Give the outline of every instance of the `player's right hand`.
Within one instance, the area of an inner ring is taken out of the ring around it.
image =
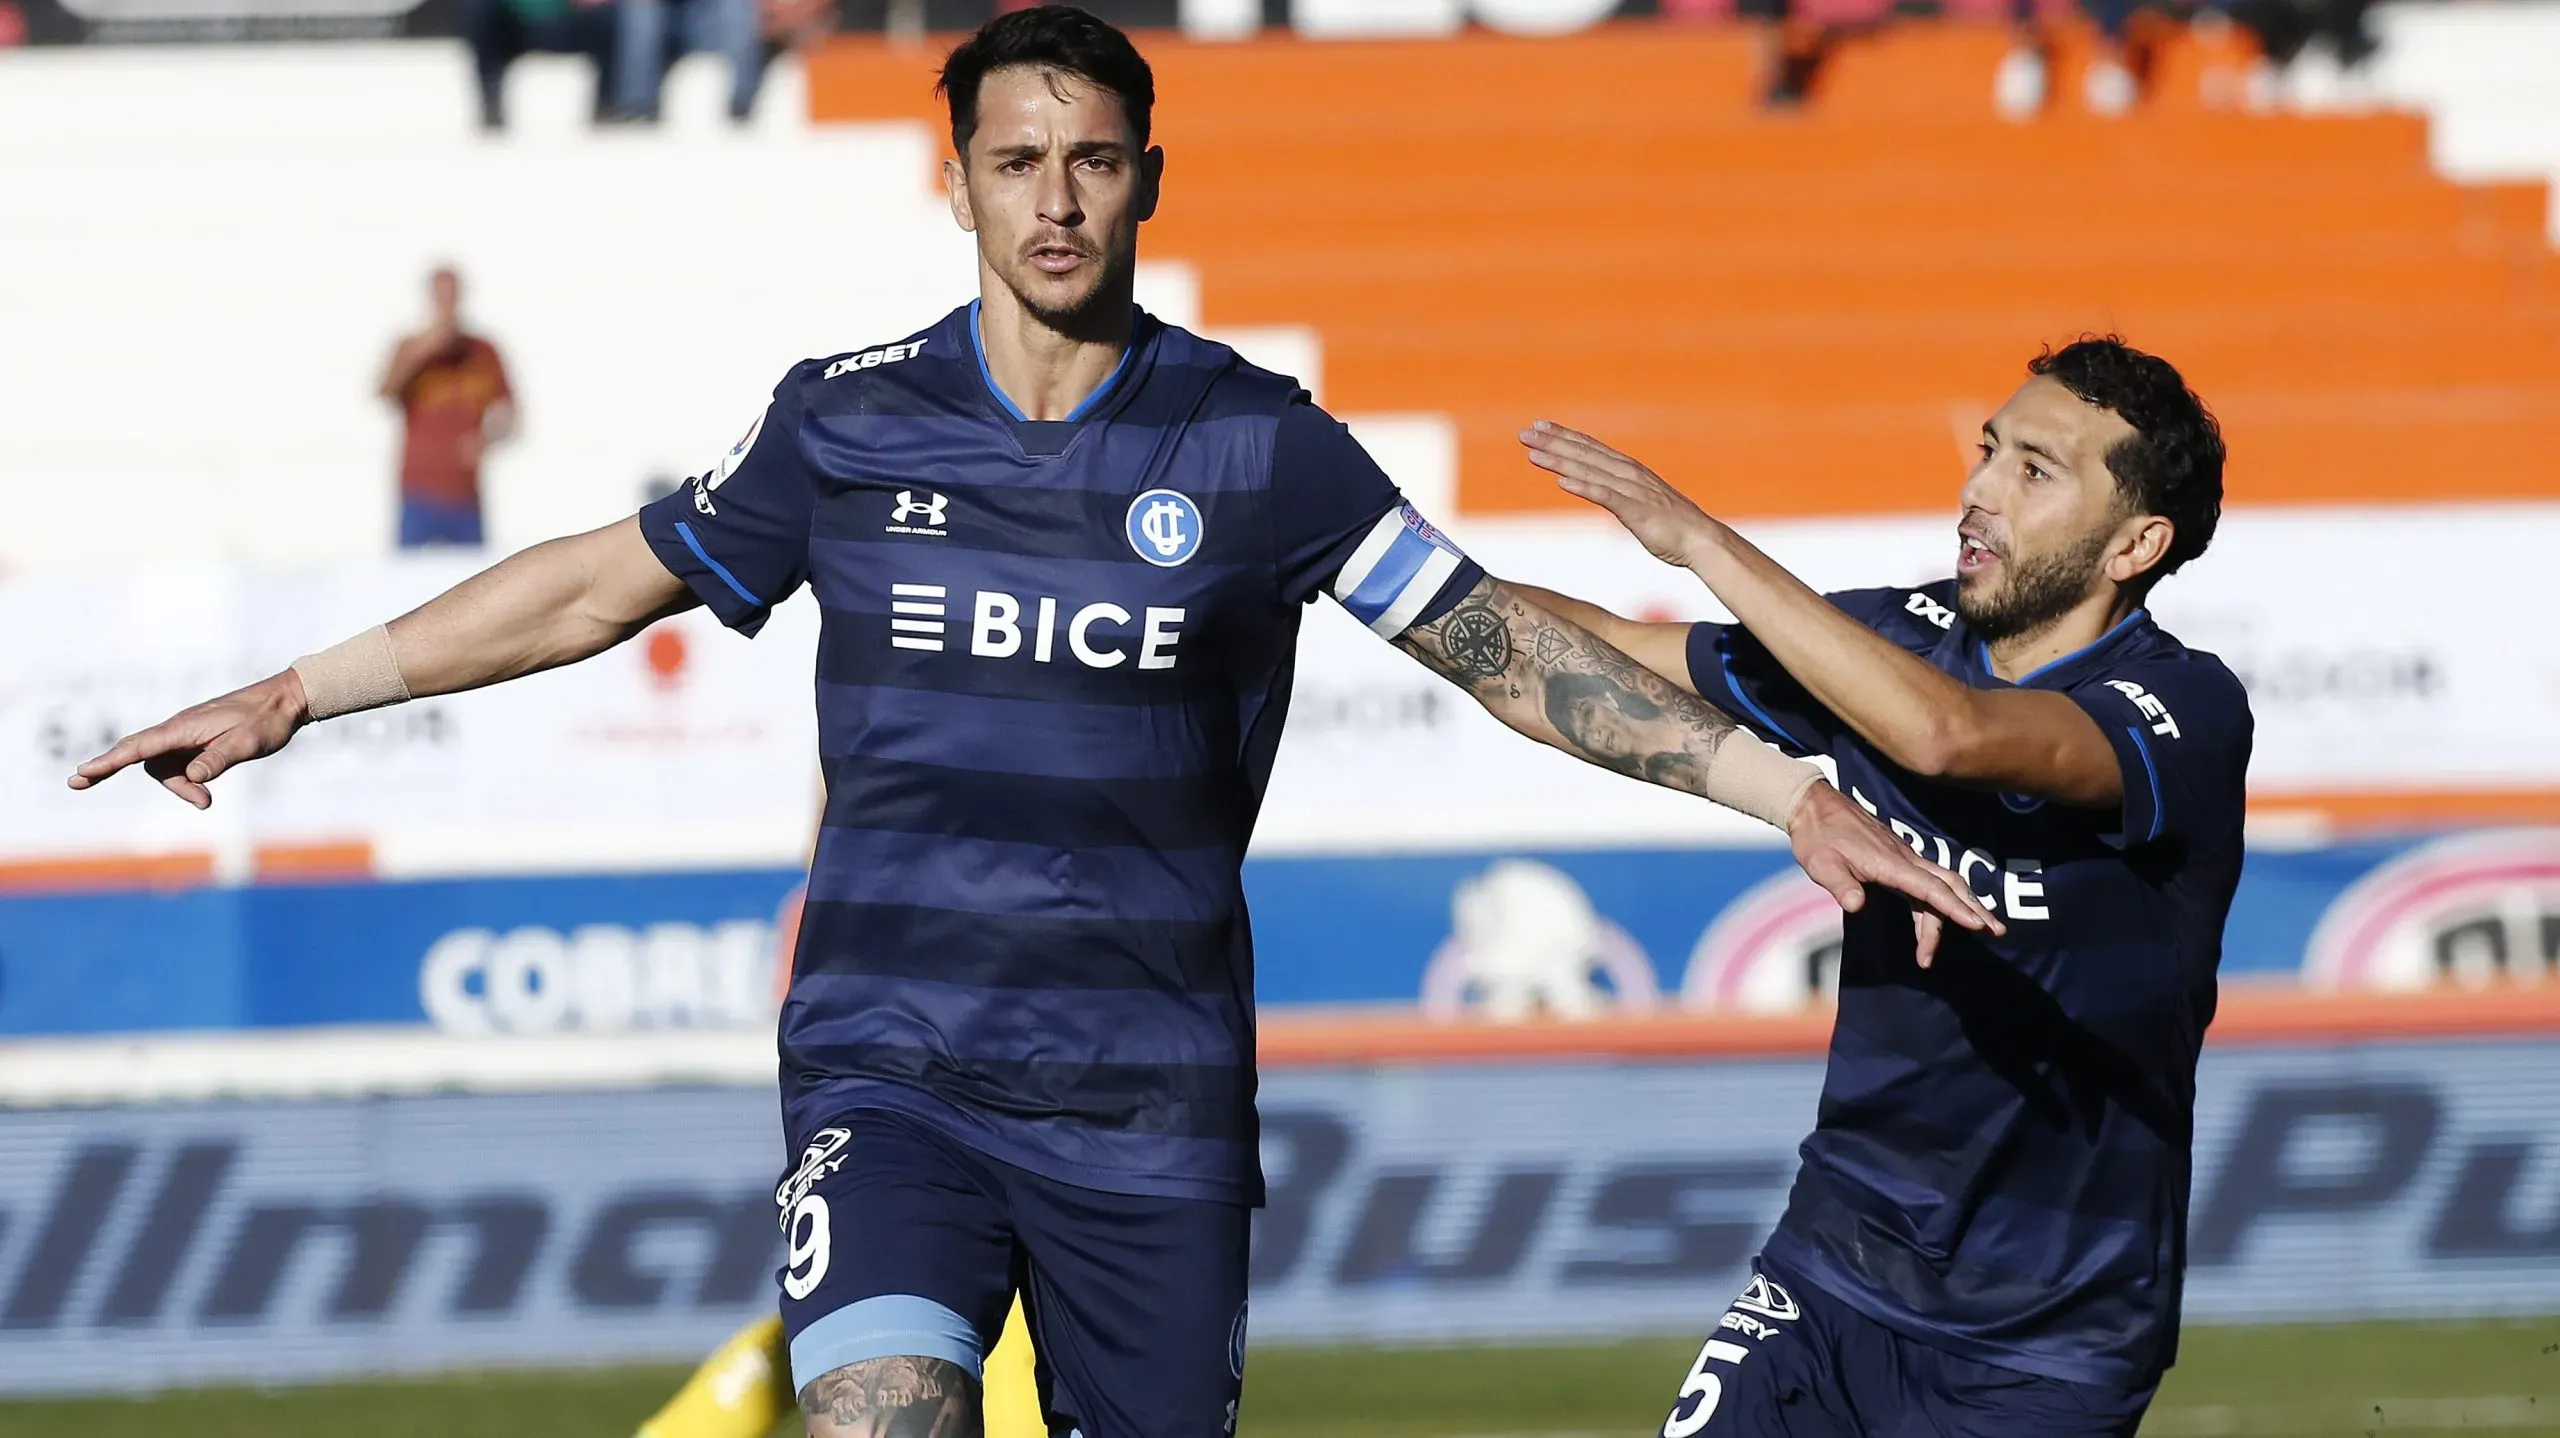
[[[229,768],[277,752],[308,719],[308,709],[299,674],[289,668],[275,676],[182,711],[157,725],[127,736],[100,755],[78,766],[68,784],[73,790],[85,790],[137,762],[172,793],[200,810],[211,806],[210,782]]]
[[[1786,829],[1798,864],[1849,913],[1863,909],[1868,885],[1893,889],[1914,900],[1916,958],[1921,968],[1931,965],[1946,922],[1969,930],[2005,935],[2005,926],[1958,875],[1921,857],[1829,783],[1816,782],[1805,790]]]

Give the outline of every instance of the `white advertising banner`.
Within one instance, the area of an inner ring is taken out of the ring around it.
[[[598,660],[473,693],[426,700],[310,727],[285,752],[221,780],[210,811],[192,811],[135,774],[82,794],[64,787],[72,764],[187,704],[228,690],[424,601],[477,568],[480,561],[434,557],[315,571],[40,572],[0,587],[0,720],[0,862],[57,855],[202,850],[241,855],[254,846],[366,839],[392,872],[471,872],[798,862],[817,809],[811,677],[817,612],[805,601],[780,610],[757,643],[741,642],[701,610],[668,621]]]
[[[757,642],[740,642],[697,611],[591,663],[489,690],[333,722],[304,733],[286,754],[224,781],[214,810],[199,815],[131,777],[84,795],[62,787],[70,765],[130,730],[411,606],[467,573],[463,559],[425,558],[325,571],[47,571],[0,586],[0,860],[177,850],[243,854],[260,844],[369,840],[388,874],[791,863],[801,854],[815,809],[811,667],[817,616],[805,598],[784,606]],[[2222,655],[2249,685],[2259,725],[2251,783],[2261,796],[2560,786],[2560,655],[2537,619],[2560,596],[2547,557],[2560,549],[2560,504],[2370,511],[2242,511],[2227,516],[2213,550],[2158,589],[2154,611],[2183,640]],[[1458,692],[1321,601],[1306,624],[1291,722],[1260,827],[1265,853],[1502,846],[1774,841],[1773,833],[1703,803],[1604,773],[1511,735]],[[1493,571],[1653,618],[1721,617],[1695,579],[1657,563],[1598,517],[1459,521],[1450,531]],[[1821,589],[1924,582],[1948,570],[1953,522],[1945,516],[1751,525],[1771,554]],[[2394,582],[2414,555],[2431,560],[2422,582]]]
[[[690,1359],[772,1303],[781,1250],[773,1192],[785,1156],[769,1087],[726,1087],[5,1111],[0,1128],[0,1392],[158,1387],[452,1367]],[[1260,1101],[1271,1196],[1254,1234],[1252,1332],[1256,1342],[1525,1340],[1705,1330],[1728,1303],[1785,1199],[1822,1079],[1820,1060],[1294,1070],[1266,1074]],[[2560,1044],[2480,1042],[2210,1050],[2200,1069],[2186,1315],[2203,1322],[2552,1313],[2560,1308],[2560,1233],[2550,1195],[2560,1136]]]

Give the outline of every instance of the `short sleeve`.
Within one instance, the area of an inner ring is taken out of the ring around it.
[[[493,381],[492,403],[512,403],[514,397],[510,378],[501,353],[494,345],[483,342],[483,347]]]
[[[1799,756],[1827,753],[1845,729],[1837,717],[1800,685],[1749,630],[1738,624],[1702,622],[1691,626],[1687,644],[1692,689],[1767,741]],[[1852,590],[1825,595],[1827,600],[1852,618],[1908,647],[1928,637],[1925,633],[1905,634],[1905,590]]]
[[[641,529],[660,561],[727,625],[751,636],[762,626],[771,609],[806,581],[810,532],[816,486],[799,444],[802,412],[797,369],[777,389],[771,402],[716,466],[640,510]]]
[[[1327,591],[1367,627],[1389,639],[1450,609],[1481,580],[1483,572],[1406,501],[1398,488],[1341,423],[1311,403],[1300,401],[1282,413],[1274,440],[1272,490],[1274,541],[1283,594],[1291,602],[1305,602]]]
[[[2220,833],[2238,834],[2244,818],[2246,770],[2254,728],[2244,689],[2228,669],[2206,657],[2137,661],[2110,667],[2067,692],[2092,717],[2115,751],[2124,791],[2121,826],[2109,839],[2127,847],[2174,837],[2192,840]]]

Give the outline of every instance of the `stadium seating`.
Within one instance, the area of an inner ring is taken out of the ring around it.
[[[1153,36],[1175,166],[1145,295],[1163,313],[1262,334],[1254,352],[1320,382],[1337,410],[1414,417],[1366,431],[1427,501],[1464,470],[1463,507],[1481,514],[1553,504],[1508,437],[1538,413],[1598,428],[1741,514],[1933,509],[1975,423],[2035,341],[2111,325],[2178,358],[2231,421],[2237,502],[2548,497],[2560,416],[2560,314],[2544,183],[2506,178],[2560,167],[2560,127],[2543,82],[2560,51],[2560,7],[2497,6],[2495,14],[2386,6],[2379,90],[2417,113],[2254,115],[2227,112],[2242,55],[2174,40],[2158,56],[2159,102],[2129,121],[1996,122],[1986,100],[2004,37],[1996,27],[1899,27],[1846,45],[1804,114],[1772,120],[1755,113],[1753,38],[1721,27],[1419,43],[1198,45]],[[719,124],[719,69],[702,56],[678,66],[666,132],[590,134],[578,123],[587,79],[572,60],[537,56],[518,67],[515,135],[493,143],[473,133],[464,57],[444,44],[98,49],[0,53],[0,210],[13,262],[0,276],[0,469],[17,481],[0,566],[180,556],[302,561],[379,553],[389,534],[393,421],[369,387],[435,258],[463,265],[473,312],[504,345],[526,403],[526,435],[492,461],[492,534],[506,546],[604,520],[738,430],[786,357],[904,332],[968,285],[932,176],[931,51],[848,42],[776,74],[751,137]]]
[[[514,547],[626,514],[650,477],[697,470],[742,430],[787,362],[907,334],[973,289],[969,254],[927,174],[933,139],[915,125],[809,127],[795,64],[777,67],[752,134],[732,134],[720,117],[722,72],[708,56],[678,65],[665,131],[591,133],[582,122],[588,76],[566,57],[529,58],[513,74],[515,132],[495,141],[474,131],[466,57],[444,43],[327,46],[139,48],[0,53],[0,226],[10,237],[0,296],[0,472],[12,479],[12,519],[0,527],[0,567],[191,558],[300,562],[377,555],[390,544],[396,419],[371,393],[391,340],[423,317],[426,267],[451,258],[466,275],[465,312],[500,342],[525,405],[524,437],[493,457],[488,487],[494,543]],[[1196,321],[1196,281],[1173,264],[1143,274],[1143,298],[1178,321]],[[1309,335],[1285,329],[1248,337],[1269,362],[1311,375],[1320,365]],[[1386,446],[1430,450],[1431,433],[1387,426]]]
[[[2556,490],[2545,458],[2560,442],[2560,264],[2545,241],[2543,183],[2452,184],[2432,172],[2418,114],[2258,115],[2208,107],[2237,95],[2238,56],[2172,39],[2158,59],[2159,101],[2127,122],[2063,113],[2020,126],[1993,119],[1986,98],[2007,36],[1996,27],[1897,28],[1847,45],[1805,113],[1772,119],[1753,112],[1753,39],[1739,30],[1605,30],[1566,40],[1472,39],[1370,47],[1157,45],[1170,194],[1153,243],[1201,272],[1205,315],[1224,323],[1308,322],[1323,334],[1333,400],[1350,407],[1445,411],[1458,421],[1463,506],[1477,512],[1553,507],[1554,491],[1515,456],[1512,432],[1542,414],[1618,439],[1733,513],[1817,514],[1937,507],[1979,424],[2038,341],[2109,328],[2176,358],[2229,422],[2235,503],[2547,497]],[[845,41],[813,64],[810,97],[822,120],[929,116],[927,55]]]

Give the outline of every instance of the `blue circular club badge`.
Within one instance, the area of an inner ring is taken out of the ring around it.
[[[1126,515],[1126,533],[1132,549],[1140,558],[1160,567],[1175,567],[1195,556],[1202,542],[1204,527],[1199,509],[1189,497],[1170,489],[1153,489],[1136,496]]]

